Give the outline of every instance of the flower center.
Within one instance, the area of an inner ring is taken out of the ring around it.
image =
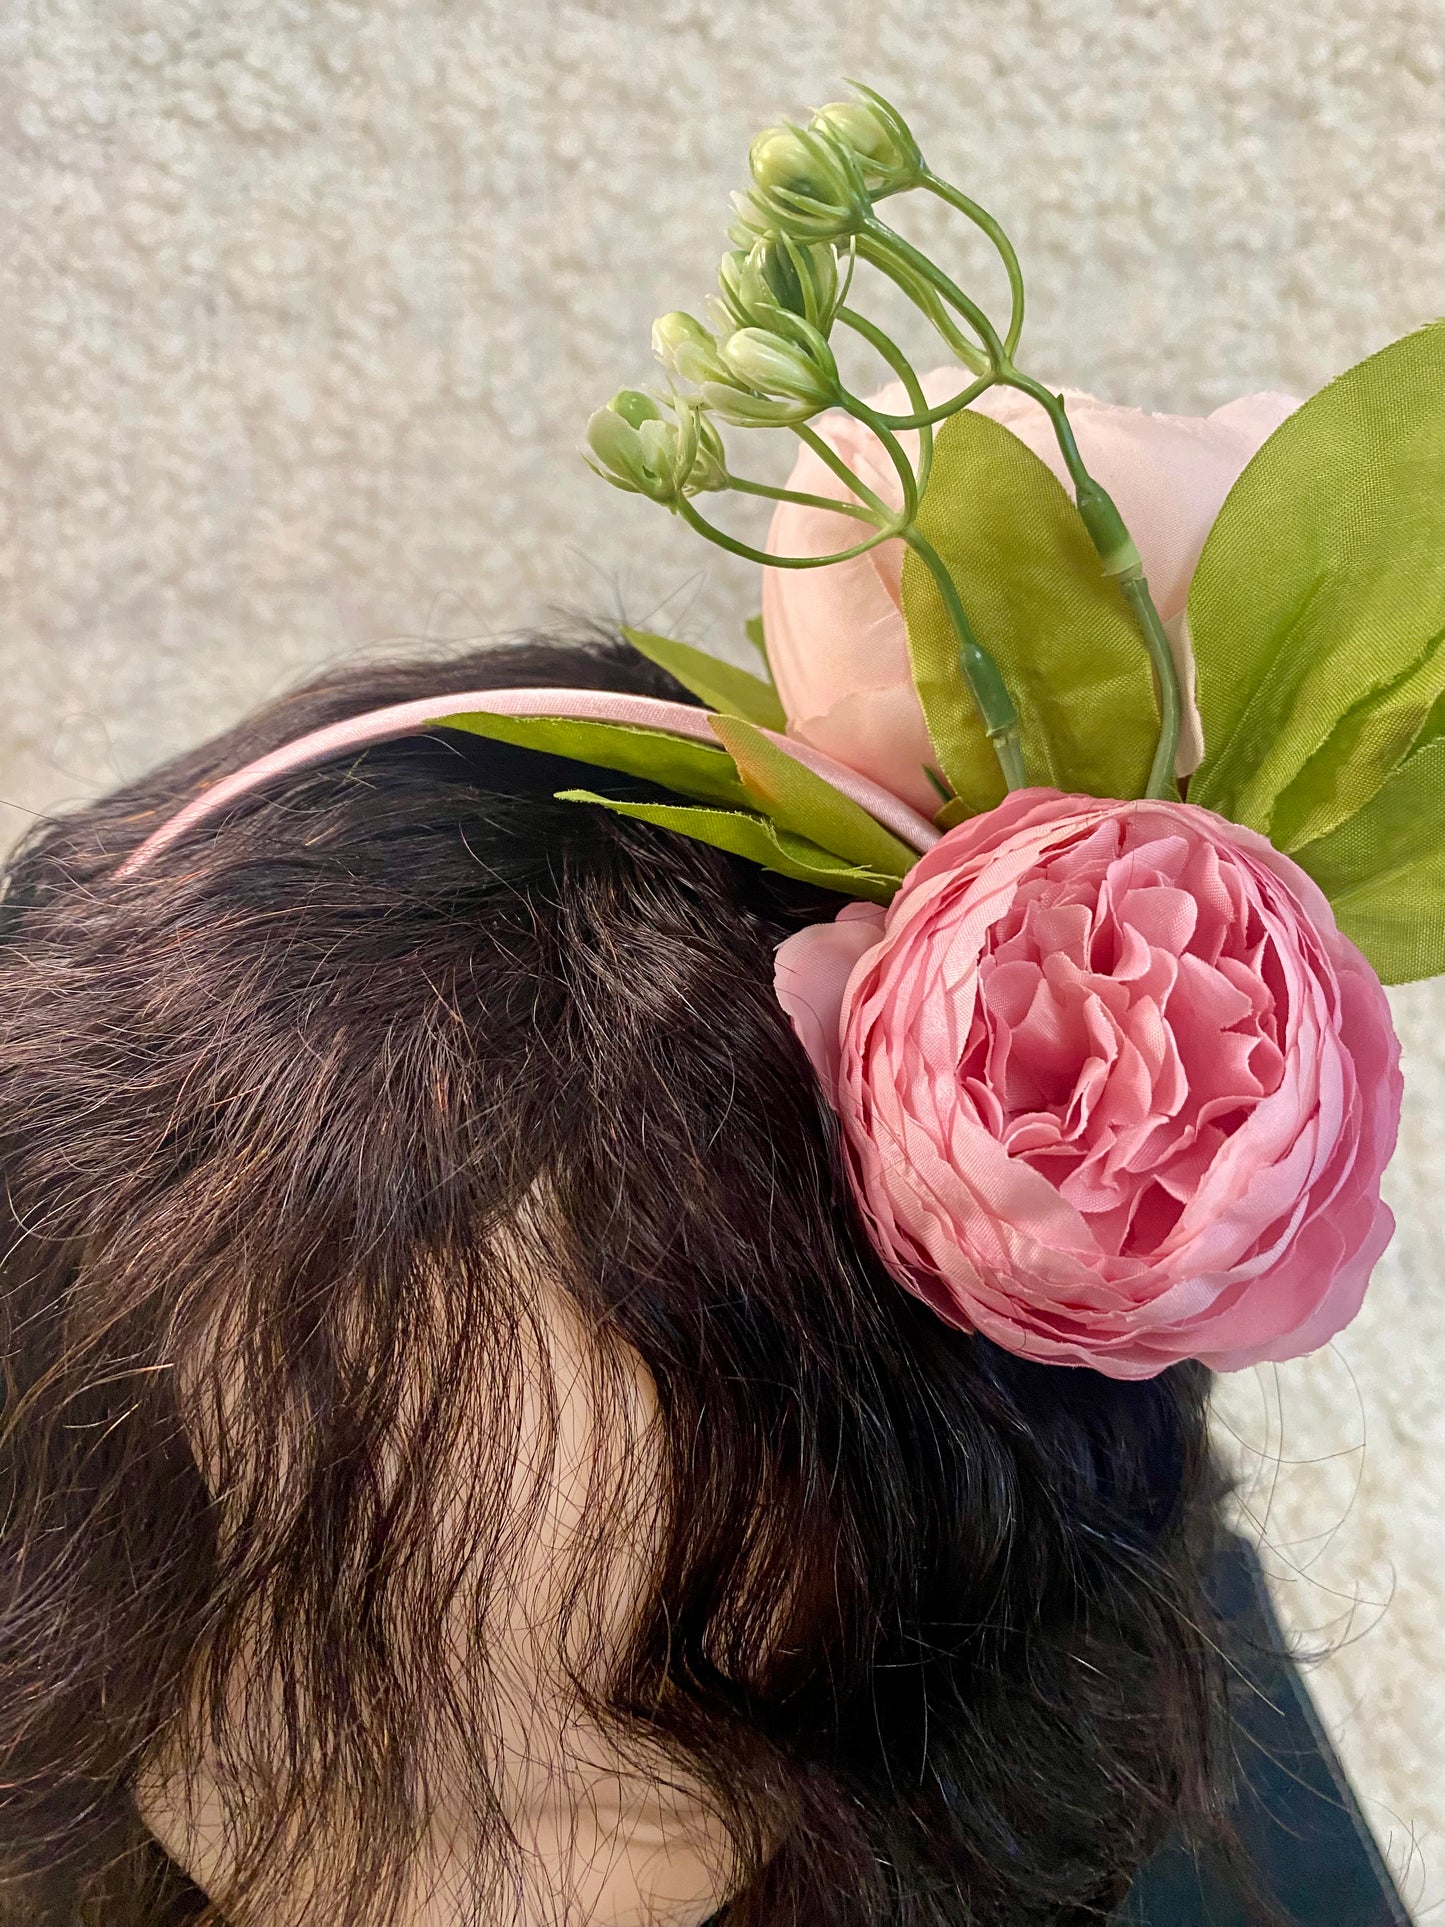
[[[993,931],[980,965],[978,998],[958,1072],[962,1092],[1009,1153],[1041,1173],[1088,1219],[1102,1249],[1116,1255],[1145,1255],[1166,1239],[1223,1143],[1279,1084],[1284,1068],[1281,1040],[1287,1000],[1272,943],[1238,868],[1221,864],[1213,845],[1179,836],[1156,836],[1130,849],[1125,824],[1108,822],[1025,882]]]

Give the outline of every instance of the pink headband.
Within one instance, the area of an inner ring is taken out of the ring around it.
[[[707,712],[690,705],[623,693],[583,689],[525,688],[448,693],[368,712],[315,731],[261,757],[205,789],[160,826],[118,867],[118,877],[129,877],[187,833],[274,778],[313,768],[337,755],[434,727],[449,717],[474,712],[510,716],[593,720],[656,730],[715,744]],[[926,853],[939,839],[939,830],[895,795],[820,752],[769,730],[769,739],[804,766],[825,779],[913,849]]]

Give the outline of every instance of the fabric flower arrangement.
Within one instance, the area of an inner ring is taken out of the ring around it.
[[[1309,400],[1250,395],[1201,420],[1148,414],[1046,386],[1018,365],[1025,290],[1012,243],[988,211],[931,170],[897,110],[866,90],[756,138],[707,324],[678,311],[653,330],[666,387],[621,391],[588,423],[588,460],[607,481],[659,503],[711,541],[763,568],[762,618],[748,626],[767,673],[755,675],[663,636],[626,632],[705,706],[580,690],[486,691],[378,712],[295,744],[204,793],[131,858],[131,869],[269,774],[411,729],[443,724],[651,778],[677,800],[623,803],[582,788],[561,793],[710,843],[849,899],[838,915],[780,946],[776,988],[838,1119],[858,1209],[885,1266],[945,1319],[1033,1359],[1140,1379],[1190,1357],[1225,1371],[1316,1349],[1353,1317],[1393,1224],[1379,1191],[1401,1109],[1399,1052],[1382,986],[1445,971],[1445,324],[1422,328],[1350,370]],[[1003,325],[879,212],[904,191],[940,198],[995,247],[1012,294]],[[936,333],[951,365],[923,376],[851,294],[860,270],[892,281]],[[783,488],[735,473],[723,431],[763,428],[795,438],[798,459]],[[775,503],[767,548],[757,549],[702,513],[698,498],[733,492]],[[865,398],[848,387],[838,356],[844,341],[877,357],[891,384]]]

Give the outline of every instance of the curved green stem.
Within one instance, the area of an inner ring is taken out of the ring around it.
[[[860,235],[860,243],[870,236],[882,253],[892,252],[923,281],[928,284],[965,319],[978,335],[989,365],[997,371],[1010,365],[1004,346],[987,314],[923,253],[880,221],[872,220]]]
[[[1014,388],[1038,401],[1048,414],[1067,469],[1076,487],[1092,481],[1082,460],[1062,396],[1035,379],[1020,372],[1010,363],[998,373],[1000,384]]]
[[[926,169],[919,184],[963,214],[989,237],[999,255],[1008,277],[1011,297],[1011,317],[1004,344],[1006,357],[1011,361],[1022,333],[1025,293],[1021,268],[1014,247],[999,222],[976,202],[930,171]]]
[[[843,399],[845,407],[877,436],[896,472],[903,492],[902,520],[910,523],[917,514],[922,483],[897,439],[878,414],[859,398],[845,392]]]
[[[855,235],[849,234],[846,254],[847,266],[836,299],[835,309],[848,301],[856,269],[858,255]]]
[[[794,432],[825,464],[852,493],[875,512],[875,516],[891,523],[890,533],[897,533],[897,512],[863,482],[829,444],[806,423],[794,423]]]
[[[925,283],[907,281],[895,278],[896,282],[907,294],[962,365],[979,375],[992,371],[988,356],[961,333],[935,291]]]
[[[930,408],[925,408],[910,416],[883,415],[879,418],[896,432],[935,426],[961,410],[992,386],[999,384],[1000,377],[991,371],[982,375],[957,395]]]
[[[686,498],[680,498],[675,505],[676,511],[689,526],[717,546],[746,560],[765,566],[793,569],[812,569],[852,559],[898,536],[898,528],[891,526],[881,529],[867,540],[840,551],[823,556],[791,557],[772,554],[729,536],[696,511]],[[828,507],[837,508],[838,504],[830,502]]]
[[[933,450],[932,423],[926,419],[928,411],[925,397],[915,371],[903,352],[883,330],[863,316],[840,304],[835,318],[869,343],[901,381],[916,414],[922,418],[916,422],[905,422],[905,426],[918,428],[920,433],[917,484],[920,497],[926,488],[932,464]],[[897,419],[870,409],[871,421],[890,431],[897,427]]]
[[[995,661],[978,641],[951,576],[935,548],[915,529],[905,530],[905,540],[931,571],[959,642],[960,664],[986,734],[993,745],[1008,791],[1028,786],[1023,760],[1017,711]]]
[[[766,484],[730,475],[729,486],[733,491],[802,506],[821,508],[867,522],[876,527],[875,517],[869,510],[854,503],[843,502],[833,498]]]
[[[927,282],[910,273],[891,251],[870,242],[866,234],[853,237],[857,253],[896,284],[933,325],[946,345],[962,364],[976,374],[982,374],[990,368],[988,356],[961,333],[951,320],[938,296]]]

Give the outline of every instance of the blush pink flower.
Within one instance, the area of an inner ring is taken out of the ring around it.
[[[771,667],[792,734],[870,777],[930,815],[937,799],[922,770],[932,753],[911,678],[902,608],[903,543],[893,540],[852,561],[817,570],[763,570],[763,613]],[[1289,396],[1267,393],[1245,396],[1202,418],[1147,413],[1065,389],[1064,395],[1082,455],[1092,474],[1114,497],[1137,543],[1157,607],[1170,633],[1187,703],[1177,771],[1186,775],[1201,759],[1203,745],[1193,701],[1193,665],[1183,621],[1188,588],[1210,528],[1231,486],[1258,447],[1299,404]],[[783,503],[775,510],[767,545],[774,554],[824,555],[858,540],[858,525],[828,510]],[[813,426],[866,484],[896,508],[903,499],[896,473],[873,433],[844,413],[822,415]],[[1048,418],[1036,402],[1014,390],[994,388],[971,406],[1009,428],[1066,482],[1066,472]],[[846,500],[844,486],[814,451],[802,450],[789,484],[800,492]],[[947,367],[922,378],[925,395],[932,404],[956,394],[970,377]],[[872,399],[885,414],[909,412],[901,384]]]
[[[887,911],[859,904],[786,940],[777,953],[777,991],[841,1120],[853,1187],[878,1250],[894,1275],[950,1321],[1027,1357],[1143,1379],[1186,1357],[1225,1371],[1316,1350],[1352,1319],[1394,1224],[1379,1187],[1397,1132],[1401,1092],[1398,1046],[1382,987],[1307,874],[1256,835],[1196,806],[1154,801],[1105,802],[1034,788],[951,830],[910,872]]]

